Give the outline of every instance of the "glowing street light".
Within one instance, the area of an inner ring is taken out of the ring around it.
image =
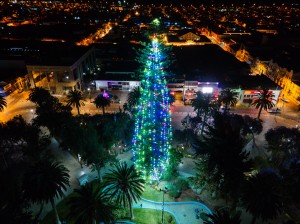
[[[34,118],[34,110],[32,109],[30,109],[31,117],[32,115],[31,120]]]
[[[89,93],[89,98],[91,103],[91,89],[89,88],[87,89]]]
[[[168,189],[166,186],[165,189],[161,189],[159,190],[163,192],[163,196],[162,209],[162,224],[164,224],[164,198],[165,192],[166,194]]]

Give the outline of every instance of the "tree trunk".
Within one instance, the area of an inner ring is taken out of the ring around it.
[[[58,214],[54,201],[54,198],[50,198],[52,199],[50,200],[53,210],[56,222],[56,224],[61,224]]]
[[[224,114],[226,114],[228,109],[228,103],[226,103],[225,106],[224,110]]]
[[[35,216],[34,219],[34,223],[38,223],[39,218],[44,206],[44,203],[42,203],[39,211]]]
[[[200,116],[200,109],[198,109],[197,112],[197,118],[201,117]]]
[[[258,119],[260,119],[261,112],[263,107],[263,106],[262,104],[259,110],[258,117]]]
[[[129,200],[130,214],[131,220],[134,220],[134,216],[133,211],[132,202],[133,201]]]
[[[102,178],[100,169],[102,168],[97,168],[97,171],[99,179],[100,185],[102,182]]]
[[[96,219],[93,219],[93,224],[96,224],[97,223]]]
[[[202,122],[201,135],[203,135],[203,132],[206,119],[207,115],[207,111],[206,113],[205,111],[203,121]]]
[[[80,111],[78,106],[77,109],[78,115],[80,115]]]
[[[102,109],[103,111],[103,116],[105,113],[105,107],[103,105]]]

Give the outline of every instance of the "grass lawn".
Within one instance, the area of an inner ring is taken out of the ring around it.
[[[137,224],[156,224],[161,223],[161,210],[145,209],[136,208],[134,211],[135,220],[133,221]],[[66,220],[68,224],[74,224],[75,222],[76,221],[72,220],[66,218],[69,211],[67,204],[68,199],[75,193],[72,193],[69,195],[60,202],[57,206],[57,210],[61,221]],[[149,185],[145,185],[145,190],[143,193],[142,197],[149,200],[156,201],[162,201],[162,192],[156,190]],[[50,224],[55,223],[54,215],[52,211],[50,211],[40,223],[43,224]],[[165,223],[171,224],[176,223],[174,217],[170,214],[166,212],[165,211],[164,216]],[[126,220],[131,221],[128,217],[129,213],[129,209],[128,211],[126,211],[127,216],[122,218],[122,217],[118,218],[118,220]],[[170,195],[165,194],[165,201],[168,202],[173,201],[175,200],[168,196]]]
[[[68,220],[68,224],[72,224],[75,223],[74,221],[66,218],[69,211],[69,206],[68,208],[67,203],[68,199],[75,193],[72,193],[69,195],[60,202],[56,207],[61,221],[66,220]],[[50,224],[55,223],[55,219],[54,214],[51,210],[40,223],[41,224]]]
[[[162,211],[158,210],[148,209],[144,209],[136,208],[138,209],[134,209],[134,214],[135,218],[133,222],[134,222],[137,224],[161,224],[162,218]],[[175,219],[170,213],[166,212],[164,214],[164,223],[167,224],[174,224],[176,223]]]
[[[163,197],[163,193],[162,192],[151,187],[150,185],[146,184],[145,187],[144,191],[142,195],[142,198],[147,199],[153,201],[162,202]],[[171,197],[167,194],[165,194],[164,198],[165,202],[174,202],[174,198]]]

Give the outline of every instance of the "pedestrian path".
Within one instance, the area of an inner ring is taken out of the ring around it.
[[[212,213],[210,209],[206,206],[203,204],[199,202],[189,201],[185,201],[187,202],[164,202],[164,211],[171,213],[174,217],[176,221],[177,224],[200,224],[204,223],[200,216],[201,213],[211,214]],[[162,202],[156,202],[144,199],[139,200],[134,206],[134,208],[153,209],[158,210],[162,210]]]

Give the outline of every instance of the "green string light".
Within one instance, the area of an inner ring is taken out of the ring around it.
[[[169,162],[168,152],[171,146],[172,135],[170,107],[168,91],[166,84],[165,73],[162,67],[161,58],[162,58],[162,54],[158,40],[154,37],[151,47],[148,52],[148,59],[145,64],[146,66],[144,70],[144,77],[141,83],[141,96],[137,107],[137,111],[135,115],[135,129],[133,139],[133,148],[134,160],[136,168],[143,173],[144,177],[149,180],[159,180],[161,177]]]

